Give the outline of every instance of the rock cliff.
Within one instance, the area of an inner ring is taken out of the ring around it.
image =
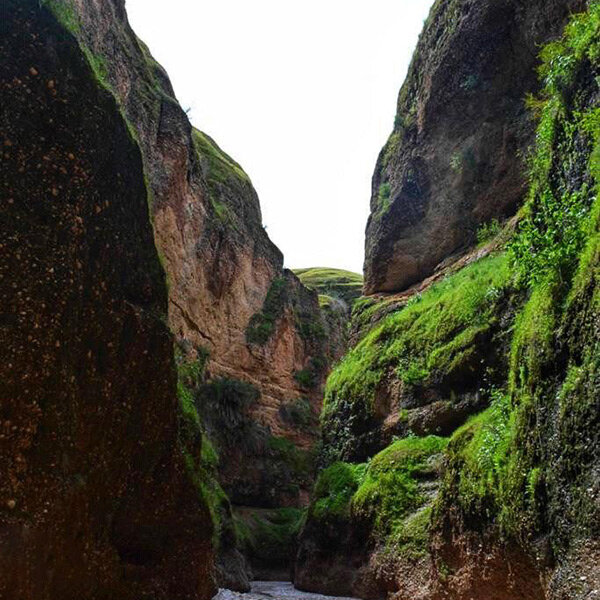
[[[537,90],[536,64],[540,45],[560,32],[570,12],[585,5],[581,0],[488,1],[468,0],[436,0],[419,41],[407,78],[400,92],[394,130],[379,157],[373,179],[370,217],[367,225],[365,269],[365,294],[401,291],[429,276],[444,260],[465,250],[475,241],[478,228],[481,224],[513,215],[523,196],[526,186],[522,154],[533,138],[535,125],[523,102],[526,95]]]
[[[214,590],[212,569],[212,526],[208,508],[191,483],[181,451],[172,338],[166,325],[167,288],[153,238],[148,203],[151,191],[146,183],[141,149],[117,101],[98,76],[100,67],[53,12],[35,0],[6,1],[0,26],[0,55],[2,172],[1,217],[3,233],[0,290],[2,301],[1,337],[0,480],[0,597],[18,600],[101,598],[209,598]],[[65,9],[61,17],[68,22],[75,14]]]
[[[315,415],[319,414],[321,399],[320,389],[330,357],[325,327],[316,294],[306,290],[292,273],[283,269],[283,255],[269,239],[262,225],[259,201],[248,176],[209,136],[193,128],[175,98],[169,79],[128,25],[123,1],[72,3],[77,21],[76,34],[81,44],[89,51],[105,84],[112,90],[140,142],[151,199],[151,208],[156,244],[167,275],[169,287],[168,323],[185,358],[192,362],[207,354],[206,380],[232,380],[253,386],[257,392],[256,400],[248,408],[250,418],[276,438],[285,438],[306,451],[317,441],[317,429],[300,431],[280,415],[282,404],[307,398]],[[233,464],[224,458],[221,467],[226,489],[235,496],[235,486],[230,485],[229,468],[235,469],[238,476],[260,479],[261,466],[245,455]],[[294,502],[299,503],[301,490],[297,490]],[[278,492],[258,490],[258,495]]]
[[[138,368],[130,386],[146,390],[148,415],[154,414],[146,434],[165,452],[176,441],[184,454],[173,456],[173,496],[184,487],[194,508],[185,535],[199,523],[195,538],[189,540],[173,526],[173,534],[182,536],[181,548],[196,545],[201,568],[195,569],[192,557],[190,578],[203,581],[195,592],[205,596],[212,585],[209,540],[211,526],[220,554],[219,576],[234,588],[248,586],[229,500],[260,508],[297,507],[306,504],[313,477],[312,448],[317,444],[321,389],[330,362],[343,351],[336,321],[321,313],[317,294],[304,287],[293,273],[283,268],[283,255],[270,241],[262,225],[258,198],[247,174],[208,135],[192,127],[176,99],[167,75],[129,26],[123,0],[48,0],[7,5],[8,18],[3,25],[3,46],[22,61],[30,45],[36,52],[29,61],[48,62],[43,81],[39,65],[7,65],[4,81],[15,102],[2,106],[7,148],[17,147],[16,134],[38,136],[39,164],[6,164],[6,170],[17,181],[24,171],[33,179],[42,172],[51,199],[60,197],[65,186],[90,182],[82,201],[91,204],[97,220],[117,204],[118,196],[143,197],[143,206],[114,225],[115,233],[103,221],[93,227],[76,213],[72,230],[80,245],[90,244],[90,256],[76,245],[67,257],[84,273],[102,261],[101,268],[84,282],[67,279],[83,296],[70,298],[70,308],[89,298],[95,280],[103,287],[112,261],[124,290],[101,288],[95,295],[124,295],[123,308],[108,307],[96,323],[90,316],[88,327],[106,327],[112,313],[142,305],[155,324],[144,324],[140,341],[132,340],[145,358],[152,332],[153,356],[122,365],[124,370]],[[86,166],[63,164],[54,159],[54,138],[58,129],[78,143],[77,150],[90,153]],[[114,375],[106,364],[114,347],[125,352],[107,333],[96,340],[107,387]],[[56,232],[61,216],[57,211],[56,223],[40,218],[39,245],[49,236],[56,245],[66,243]],[[18,200],[10,188],[6,195],[14,204],[7,208],[36,214],[42,208],[27,206],[25,182]],[[121,552],[134,555],[145,540],[132,540]],[[75,99],[80,77],[82,90],[96,88],[93,95]],[[176,368],[179,406],[173,402],[173,364]],[[7,150],[7,159],[22,160],[25,151]],[[149,549],[149,562],[161,560],[158,549]],[[32,106],[19,112],[16,102],[19,97]],[[114,391],[128,408],[127,391]],[[122,123],[126,134],[116,134],[114,123]],[[175,364],[167,328],[175,341]],[[185,576],[180,578],[180,590],[188,590]],[[152,493],[158,494],[168,483],[163,481]],[[82,385],[73,402],[89,389]],[[150,417],[140,412],[139,427]],[[132,457],[122,448],[123,464]],[[127,330],[134,339],[137,331],[133,325]],[[51,302],[44,305],[47,311],[57,310]],[[188,476],[191,486],[175,478]],[[181,520],[188,509],[182,499]],[[133,524],[124,534],[134,538]],[[77,411],[62,416],[77,420]],[[133,471],[141,479],[147,471]],[[241,430],[244,444],[236,443]],[[172,506],[165,500],[165,515]],[[232,432],[231,422],[241,426]],[[126,435],[116,427],[114,435]],[[104,468],[111,469],[110,456]]]

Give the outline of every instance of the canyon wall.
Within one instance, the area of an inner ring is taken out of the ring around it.
[[[567,16],[570,3],[466,2],[436,2],[407,79],[409,87],[423,56],[430,62],[426,41],[462,40],[458,48],[443,45],[442,63],[463,56],[463,47],[484,48],[504,27],[496,21],[492,32],[479,17],[488,11],[512,9],[502,15],[522,15],[509,34],[536,36],[564,30],[563,36],[540,48],[530,75],[514,80],[514,71],[525,64],[514,42],[494,62],[495,77],[479,99],[481,115],[496,109],[486,104],[512,73],[512,86],[532,81],[534,65],[539,65],[539,85],[525,107],[525,88],[520,92],[522,117],[517,123],[509,108],[500,113],[493,127],[511,136],[528,122],[535,128],[524,135],[505,167],[504,180],[519,184],[496,187],[486,206],[500,221],[482,226],[468,238],[473,206],[459,200],[449,206],[439,190],[427,209],[446,229],[454,218],[466,218],[461,245],[477,239],[460,257],[433,268],[450,251],[442,250],[421,273],[398,261],[399,289],[416,281],[414,289],[356,300],[351,334],[356,344],[332,371],[326,386],[322,423],[324,472],[319,473],[297,555],[295,582],[301,589],[369,598],[423,599],[576,600],[595,597],[600,583],[599,546],[600,492],[598,438],[600,367],[599,237],[600,133],[599,108],[600,5],[595,2],[560,28],[538,26],[551,14]],[[439,110],[435,127],[441,137],[436,162],[453,156],[446,148],[473,127],[473,115],[465,108],[462,123],[449,100],[447,110]],[[395,231],[393,238],[405,242],[419,229],[423,244],[414,251],[426,261],[440,250],[426,220],[415,216],[415,230]],[[385,290],[391,271],[387,257],[367,257],[367,289]],[[482,143],[488,156],[498,156],[503,144],[491,133]],[[393,233],[396,217],[393,210],[381,214],[381,227]],[[473,178],[487,178],[490,171],[475,160],[469,168]],[[423,197],[415,188],[415,198],[401,197],[406,211]],[[367,245],[380,243],[371,217]],[[451,94],[461,77],[446,81]],[[395,163],[400,170],[410,168],[410,161]],[[423,78],[431,65],[423,64]]]
[[[2,145],[1,192],[2,251],[0,293],[2,298],[0,404],[0,598],[19,600],[102,598],[210,598],[215,589],[213,574],[212,527],[208,507],[191,483],[181,451],[172,338],[166,325],[167,287],[154,242],[148,204],[151,191],[146,185],[141,149],[117,101],[99,79],[94,64],[69,30],[36,0],[6,0],[0,30],[1,141]],[[74,13],[62,13],[67,21]]]

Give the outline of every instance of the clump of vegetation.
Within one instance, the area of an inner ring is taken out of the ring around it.
[[[324,326],[319,314],[315,314],[311,312],[301,312],[295,311],[295,326],[296,330],[303,339],[309,342],[322,340],[326,335]]]
[[[388,212],[391,202],[391,185],[388,181],[380,185],[378,193],[378,214],[383,215]]]
[[[501,227],[499,222],[496,218],[492,220],[483,224],[478,228],[477,233],[477,241],[480,246],[485,244],[499,235],[501,231]]]
[[[294,378],[301,388],[308,390],[315,388],[320,381],[327,364],[325,357],[318,356],[320,357],[311,357],[308,365],[306,368],[294,373]]]
[[[301,430],[308,430],[313,429],[316,425],[316,416],[309,401],[305,398],[299,398],[289,402],[283,403],[279,409],[279,414],[283,422],[287,423]]]
[[[392,159],[398,155],[403,137],[403,121],[396,116],[395,123],[395,127],[396,131],[393,132],[389,138],[385,147],[382,164],[385,169]]]
[[[250,343],[260,345],[266,344],[275,331],[277,320],[282,316],[287,298],[287,283],[284,277],[274,279],[269,289],[261,312],[253,315],[246,330],[246,340]]]
[[[236,529],[241,542],[241,546],[253,565],[259,567],[287,566],[292,561],[297,538],[306,517],[306,510],[291,507],[268,510],[259,510],[239,512],[235,515]]]
[[[209,358],[209,352],[203,348],[197,348],[189,354],[184,353],[181,348],[175,347],[175,355],[178,377],[178,397],[180,409],[179,442],[189,477],[208,509],[213,526],[213,542],[218,548],[222,536],[232,532],[233,523],[229,517],[230,509],[229,499],[219,484],[217,471],[219,460],[218,454],[205,432],[203,424],[193,398],[204,383],[206,365]]]
[[[274,459],[290,468],[291,472],[295,474],[295,478],[301,480],[306,480],[312,472],[314,461],[313,453],[309,451],[300,449],[291,441],[282,437],[271,436],[267,438],[267,446],[271,455]]]
[[[222,449],[241,446],[250,450],[260,445],[266,437],[266,433],[250,416],[250,411],[260,397],[260,392],[250,384],[239,380],[224,378],[218,378],[199,386],[195,394],[195,404],[211,438],[217,442],[218,446]]]

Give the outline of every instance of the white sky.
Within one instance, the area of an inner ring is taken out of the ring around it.
[[[131,25],[168,72],[181,105],[189,109],[193,124],[213,137],[248,172],[260,197],[264,223],[270,236],[284,253],[286,267],[329,266],[361,272],[364,252],[364,234],[370,197],[371,178],[379,152],[392,129],[397,97],[421,29],[433,0],[126,0]]]

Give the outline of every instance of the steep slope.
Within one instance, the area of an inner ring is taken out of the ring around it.
[[[2,144],[1,209],[3,259],[0,264],[1,325],[0,428],[0,597],[20,600],[103,598],[209,599],[213,593],[211,523],[208,508],[189,481],[181,452],[172,340],[166,325],[167,289],[152,235],[141,150],[115,99],[98,78],[92,59],[53,15],[36,0],[6,0],[0,30],[1,140]]]
[[[330,465],[319,477],[300,542],[295,578],[301,588],[363,597],[431,600],[480,598],[576,600],[594,597],[600,583],[598,446],[600,339],[599,269],[600,101],[600,4],[596,2],[568,25],[562,39],[545,47],[541,56],[541,93],[528,103],[537,118],[536,144],[528,164],[529,191],[515,230],[508,225],[495,242],[429,288],[387,308],[385,299],[370,310],[379,315],[374,325],[366,318],[360,342],[338,365],[328,380],[323,419],[324,461]]]
[[[430,275],[439,263],[462,250],[474,241],[480,224],[512,215],[523,197],[526,181],[523,175],[522,153],[533,139],[534,124],[523,103],[525,96],[538,88],[535,70],[539,45],[559,33],[569,12],[585,6],[582,0],[485,1],[475,0],[437,0],[426,23],[405,82],[400,92],[394,130],[379,157],[372,184],[371,213],[367,228],[365,270],[365,293],[400,291]]]

